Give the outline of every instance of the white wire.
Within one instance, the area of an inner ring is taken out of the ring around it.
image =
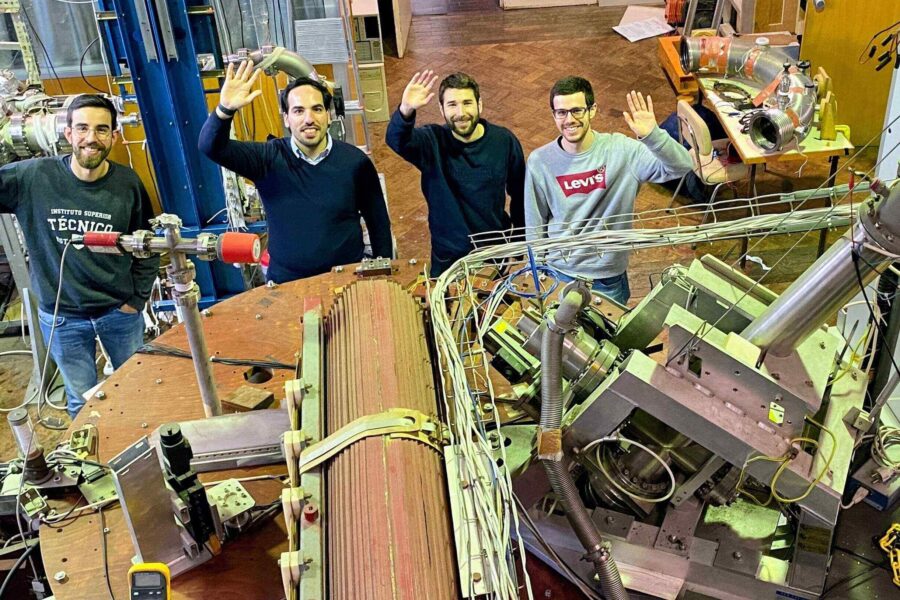
[[[632,498],[638,501],[650,503],[662,503],[668,501],[672,496],[677,486],[677,484],[674,474],[666,461],[661,458],[657,453],[645,445],[636,441],[625,438],[618,434],[612,436],[601,438],[588,443],[582,449],[582,453],[586,453],[592,448],[597,447],[597,454],[596,458],[598,466],[605,477],[615,488]],[[599,456],[600,445],[609,442],[622,442],[633,445],[643,450],[649,454],[663,466],[670,479],[670,486],[667,494],[659,498],[649,498],[632,493],[620,485],[609,476],[602,464],[600,454]]]

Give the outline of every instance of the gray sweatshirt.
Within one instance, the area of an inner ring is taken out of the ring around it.
[[[594,131],[595,138],[591,148],[579,154],[569,154],[559,146],[559,138],[533,151],[527,161],[525,188],[525,217],[528,239],[568,237],[602,228],[620,230],[630,228],[635,199],[641,182],[663,182],[679,178],[692,169],[690,152],[657,126],[649,135],[638,141],[618,133],[607,134]],[[627,271],[629,251],[609,252],[599,255],[596,251],[575,249],[566,252],[554,251],[546,256],[550,266],[569,275],[595,279],[615,276]]]

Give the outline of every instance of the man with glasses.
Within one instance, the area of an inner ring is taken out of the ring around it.
[[[473,249],[469,235],[524,226],[523,193],[525,162],[521,145],[512,132],[481,117],[483,108],[478,83],[465,73],[453,73],[441,81],[438,92],[439,108],[446,125],[432,124],[415,128],[416,112],[432,100],[437,77],[429,70],[415,74],[405,89],[400,106],[391,119],[386,132],[386,142],[394,151],[421,171],[421,187],[428,206],[432,250],[430,276],[436,277]],[[505,211],[507,192],[510,198],[509,214]]]
[[[640,184],[646,182],[662,182],[681,177],[693,167],[689,152],[657,126],[651,98],[632,91],[626,97],[630,111],[622,115],[639,142],[617,133],[609,134],[593,131],[590,123],[597,110],[591,84],[583,78],[571,76],[557,81],[550,91],[550,106],[560,137],[530,153],[527,164],[525,194],[525,213],[528,239],[566,237],[599,229],[630,229],[635,200]],[[576,277],[592,280],[594,289],[624,305],[630,296],[627,274],[628,251],[598,253],[592,249],[572,249],[548,254],[548,263],[567,280]]]
[[[79,95],[68,106],[65,136],[72,148],[72,155],[35,159],[9,164],[0,169],[0,212],[15,213],[29,249],[31,284],[39,302],[40,328],[64,380],[69,414],[73,419],[85,402],[82,395],[97,384],[95,337],[99,337],[116,369],[142,345],[144,324],[141,312],[148,298],[159,267],[159,256],[137,259],[131,255],[97,254],[68,246],[71,236],[100,231],[128,232],[147,228],[153,213],[149,197],[137,174],[129,167],[106,160],[118,136],[116,109],[107,98],[97,95]]]

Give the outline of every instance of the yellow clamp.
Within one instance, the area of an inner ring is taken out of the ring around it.
[[[368,437],[383,436],[394,438],[410,439],[422,442],[440,452],[444,435],[442,425],[433,418],[415,410],[400,408],[393,408],[384,412],[358,418],[333,433],[321,441],[306,447],[300,454],[298,461],[298,474],[302,474],[320,465],[338,454],[353,444]]]

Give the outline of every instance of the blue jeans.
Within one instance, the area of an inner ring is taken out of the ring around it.
[[[604,278],[600,278],[593,280],[592,289],[624,306],[630,297],[630,289],[628,281],[627,271],[619,275]],[[574,278],[560,272],[560,280],[564,282],[572,282]]]
[[[118,309],[114,309],[98,317],[88,318],[57,315],[50,352],[63,377],[67,399],[67,411],[73,419],[85,403],[83,394],[97,384],[96,347],[95,337],[99,337],[112,362],[114,369],[118,369],[143,343],[144,323],[142,313],[125,313]],[[49,342],[54,315],[39,310],[40,327],[45,340]]]

